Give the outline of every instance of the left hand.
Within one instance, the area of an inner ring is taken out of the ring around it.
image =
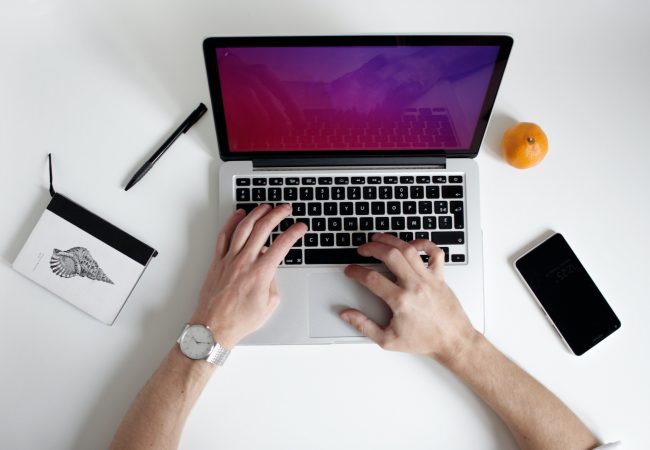
[[[246,336],[260,328],[268,319],[279,303],[279,296],[274,278],[277,268],[291,248],[293,244],[305,234],[307,227],[302,223],[296,223],[275,239],[270,247],[265,248],[265,242],[275,227],[291,213],[291,207],[285,204],[273,208],[269,205],[262,204],[245,216],[243,211],[239,210],[232,215],[224,226],[218,237],[215,254],[201,291],[199,304],[189,323],[200,323],[210,327],[217,342],[224,347],[230,349]]]

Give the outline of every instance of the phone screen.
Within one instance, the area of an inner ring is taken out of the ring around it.
[[[619,328],[621,323],[599,290],[562,235],[558,232],[515,262],[516,267],[572,351],[577,355],[581,355]]]

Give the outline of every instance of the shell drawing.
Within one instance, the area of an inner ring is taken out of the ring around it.
[[[53,273],[64,278],[71,278],[76,276],[85,277],[92,280],[102,281],[107,283],[114,284],[106,275],[93,258],[88,250],[82,247],[74,247],[64,251],[58,249],[54,249],[50,262],[50,267]]]

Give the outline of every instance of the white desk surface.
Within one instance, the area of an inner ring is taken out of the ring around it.
[[[206,35],[508,32],[516,42],[478,162],[481,175],[485,260],[486,335],[501,349],[560,396],[604,440],[622,439],[628,449],[647,448],[650,390],[648,274],[650,166],[649,126],[650,120],[650,4],[646,1],[498,2],[299,0],[240,2],[221,1],[159,1],[3,0],[0,4],[0,312],[0,447],[8,449],[105,449],[130,402],[172,344],[194,305],[215,242],[218,153],[211,113],[183,137],[138,186],[128,193],[121,189],[132,172],[200,101],[210,104],[200,43]],[[187,423],[180,447],[187,449],[369,449],[510,449],[516,447],[503,423],[467,388],[438,365],[415,356],[384,352],[372,345],[238,348],[209,384]],[[114,326],[107,328],[12,271],[10,264],[47,203],[46,153],[55,153],[56,188],[160,250]],[[623,322],[622,329],[581,358],[569,354],[511,268],[512,256],[550,229],[563,232]],[[550,136],[550,154],[538,168],[520,172],[504,164],[496,150],[501,133],[513,120],[539,122]]]

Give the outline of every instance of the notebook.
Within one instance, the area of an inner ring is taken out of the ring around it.
[[[277,274],[282,303],[274,317],[245,342],[255,344],[360,342],[365,339],[336,316],[345,307],[356,307],[382,325],[390,321],[390,311],[382,301],[344,276],[342,270],[348,263],[363,264],[385,272],[386,268],[373,259],[360,257],[355,250],[377,232],[390,233],[404,240],[430,239],[445,251],[447,281],[457,294],[476,329],[484,330],[482,241],[478,173],[475,162],[513,42],[508,36],[310,36],[306,37],[235,37],[209,38],[204,41],[204,52],[221,160],[219,206],[220,218],[225,221],[237,207],[249,211],[260,203],[292,203],[293,213],[270,235],[268,245],[296,220],[307,224],[309,231],[288,254]]]
[[[157,255],[157,251],[69,199],[51,189],[52,199],[45,210],[13,263],[13,269],[105,324],[112,325],[152,258]]]

